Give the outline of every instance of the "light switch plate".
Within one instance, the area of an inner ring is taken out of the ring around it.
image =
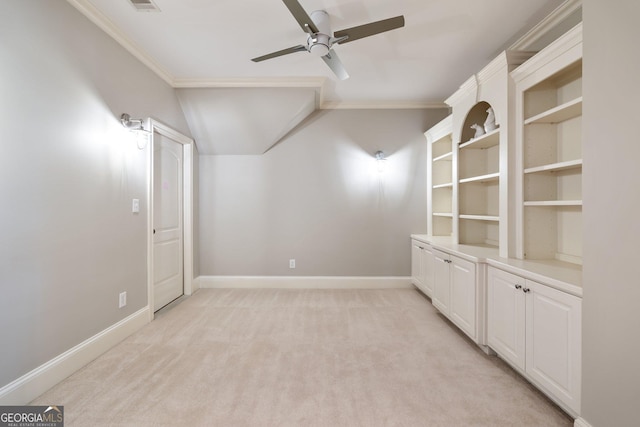
[[[140,206],[139,199],[133,199],[132,202],[132,212],[135,213],[139,213],[140,211]]]

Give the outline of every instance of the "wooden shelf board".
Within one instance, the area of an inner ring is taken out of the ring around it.
[[[441,161],[446,160],[452,160],[452,156],[453,154],[452,152],[448,152],[448,153],[441,155],[437,157],[433,158],[433,162]]]
[[[468,148],[473,149],[484,149],[499,145],[500,141],[499,133],[501,128],[498,128],[494,130],[479,137],[466,142],[459,145],[460,149]]]
[[[446,188],[451,188],[453,187],[453,183],[444,183],[446,184],[433,185],[432,187],[433,189]]]
[[[488,174],[461,179],[460,179],[459,183],[463,184],[466,183],[480,182],[481,183],[497,181],[499,180],[500,175],[499,171],[495,173]]]
[[[500,221],[498,216],[484,215],[464,215],[463,214],[459,215],[460,220],[461,219],[471,220],[486,221],[496,222]]]
[[[454,214],[450,213],[435,212],[431,215],[438,217],[452,218]]]
[[[544,123],[549,124],[558,123],[580,116],[582,113],[582,96],[573,100],[546,111],[525,120],[524,123],[525,125],[537,123]]]
[[[566,161],[529,168],[525,169],[524,172],[526,174],[546,172],[554,172],[573,169],[578,169],[582,168],[583,162],[581,158],[576,160]]]
[[[582,206],[582,200],[548,200],[546,201],[525,201],[523,206]]]

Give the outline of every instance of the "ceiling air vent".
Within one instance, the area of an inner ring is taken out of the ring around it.
[[[129,0],[129,1],[137,11],[160,11],[160,9],[150,0]]]

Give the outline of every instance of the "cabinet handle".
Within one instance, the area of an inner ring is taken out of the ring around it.
[[[515,285],[515,289],[518,290],[522,288],[522,286],[520,285]]]
[[[523,292],[527,293],[530,292],[530,289],[528,288],[525,288],[524,287]]]

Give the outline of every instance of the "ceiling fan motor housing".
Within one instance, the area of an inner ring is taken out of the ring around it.
[[[326,11],[320,10],[311,12],[310,17],[311,19],[318,29],[320,31],[315,34],[310,34],[307,40],[307,48],[309,52],[319,57],[324,56],[329,53],[331,46],[330,38],[331,30],[329,20],[329,16]]]

